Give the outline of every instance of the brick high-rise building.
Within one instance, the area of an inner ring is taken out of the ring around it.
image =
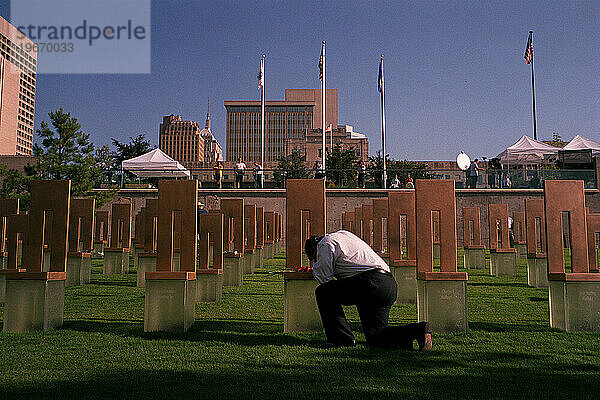
[[[200,125],[194,121],[183,121],[181,117],[177,115],[164,116],[159,131],[159,148],[172,158],[178,161],[188,169],[212,168],[215,162],[223,159],[221,146],[211,132],[210,123],[210,115],[208,112],[204,129],[200,129]]]
[[[317,129],[321,127],[322,114],[321,109],[321,89],[285,89],[285,101],[265,101],[265,164],[275,162],[287,153],[286,148],[288,142],[292,139],[304,140],[311,129]],[[226,160],[235,161],[240,158],[248,164],[256,161],[261,162],[261,101],[224,101],[227,112],[226,123]],[[326,125],[337,126],[337,89],[326,89]]]
[[[37,52],[34,43],[3,18],[0,16],[0,155],[31,155],[33,150],[35,96],[37,69]]]
[[[188,169],[195,169],[203,167],[204,159],[204,140],[200,133],[201,131],[198,123],[194,121],[183,121],[180,116],[171,114],[163,117],[163,121],[160,125],[159,132],[159,148],[172,158],[178,161]]]

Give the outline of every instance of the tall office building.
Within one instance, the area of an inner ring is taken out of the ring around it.
[[[33,147],[34,125],[35,91],[36,87],[37,53],[34,43],[3,18],[0,16],[0,155],[31,155]]]
[[[275,162],[287,153],[286,149],[291,139],[304,140],[310,129],[317,129],[321,127],[322,114],[321,109],[321,89],[285,89],[285,101],[265,101],[265,163]],[[224,105],[227,111],[226,122],[226,157],[228,161],[237,161],[240,157],[246,164],[256,161],[261,163],[261,101],[225,101]],[[326,89],[326,125],[337,126],[337,89]]]
[[[163,121],[160,125],[159,132],[159,148],[172,158],[178,161],[188,169],[202,168],[204,160],[204,140],[200,134],[201,129],[196,121],[183,121],[180,116],[171,114],[163,117]]]

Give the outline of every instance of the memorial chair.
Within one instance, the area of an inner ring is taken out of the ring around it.
[[[567,331],[600,331],[600,273],[591,272],[588,255],[587,224],[586,217],[584,187],[583,181],[565,180],[545,180],[544,185],[544,198],[547,239],[547,252],[549,291],[550,326],[556,328]],[[566,247],[563,232],[567,232],[570,254],[570,268],[565,265],[565,257]]]
[[[544,199],[525,199],[525,222],[527,254],[527,275],[528,285],[532,287],[543,288],[548,288],[548,272],[546,248],[547,248],[546,239],[546,225]]]
[[[509,231],[508,224],[508,204],[488,204],[489,235],[490,263],[490,275],[495,276],[517,276],[516,250],[510,247]]]
[[[457,271],[456,210],[456,200],[453,180],[432,180],[420,179],[415,184],[416,231],[417,245],[417,309],[418,321],[427,321],[431,322],[436,332],[445,333],[466,332],[468,328],[467,307],[467,273]],[[440,264],[439,270],[434,269],[434,241],[433,222],[434,214],[439,214]]]
[[[480,207],[463,207],[463,216],[462,220],[463,224],[463,235],[464,267],[468,269],[486,269],[485,248],[481,240],[481,232],[480,211]]]

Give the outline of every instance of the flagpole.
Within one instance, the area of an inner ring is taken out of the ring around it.
[[[326,121],[325,123],[326,114],[325,110],[326,104],[325,96],[326,88],[326,71],[325,48],[325,41],[322,41],[322,163],[321,167],[324,174],[325,170],[326,154]]]
[[[382,125],[382,141],[383,173],[382,177],[383,181],[383,188],[387,190],[387,181],[386,158],[386,141],[385,128],[386,124],[385,113],[385,89],[384,66],[384,56],[382,53],[381,58],[381,103]]]
[[[265,165],[265,87],[264,80],[265,82],[264,73],[265,56],[263,53],[261,60],[262,86],[261,89],[261,165],[264,171]]]
[[[534,53],[532,50],[531,55],[531,71],[532,93],[532,99],[533,121],[533,128],[534,140],[537,140],[536,117],[535,95],[534,74]],[[532,44],[531,44],[533,47],[533,31],[529,31],[530,36],[531,34],[532,40]]]

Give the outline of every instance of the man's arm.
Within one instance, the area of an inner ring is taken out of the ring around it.
[[[313,275],[318,282],[322,284],[330,281],[334,279],[335,259],[334,250],[330,244],[319,244],[317,247],[317,261],[313,265]]]

